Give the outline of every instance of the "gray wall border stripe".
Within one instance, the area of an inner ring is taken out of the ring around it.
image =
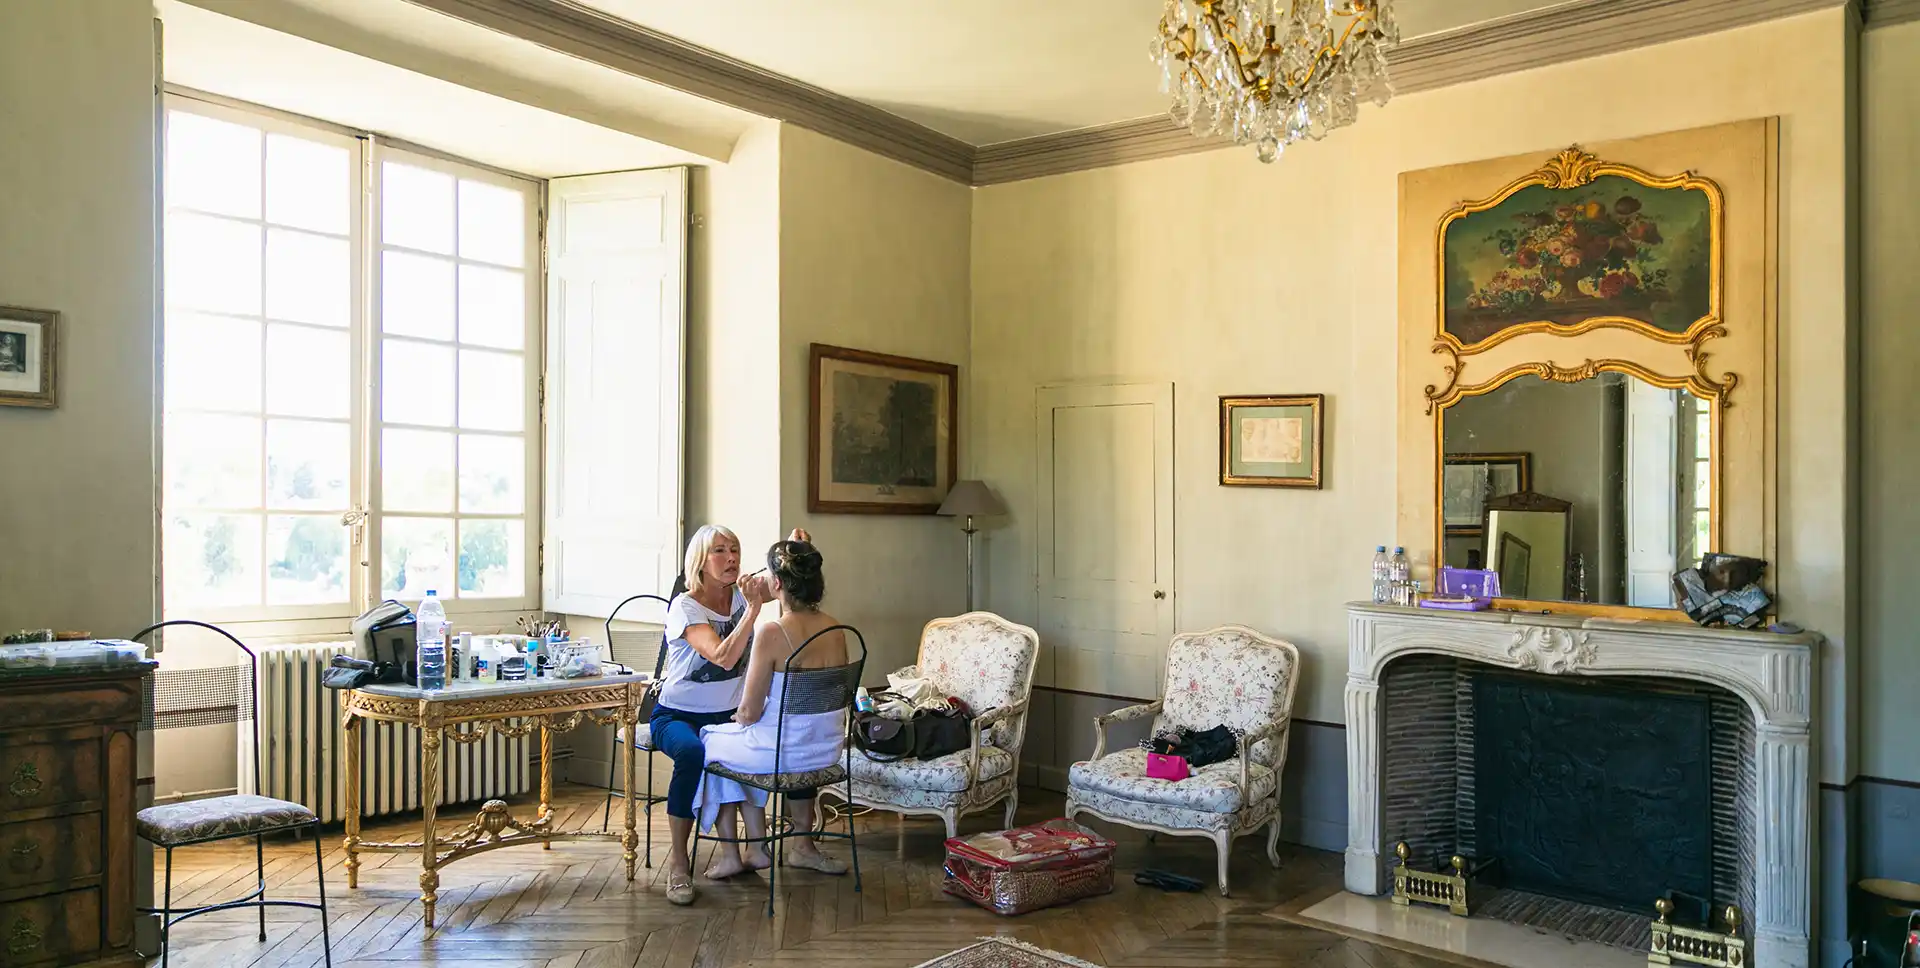
[[[1161,115],[977,147],[881,109],[705,49],[567,0],[406,0],[411,3],[734,108],[791,123],[950,179],[981,186],[1217,149],[1223,140],[1194,138]],[[1405,94],[1703,35],[1836,6],[1856,6],[1868,28],[1920,20],[1920,0],[1572,0],[1549,7],[1405,42],[1391,56],[1396,88]]]

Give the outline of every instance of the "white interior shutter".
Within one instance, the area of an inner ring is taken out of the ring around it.
[[[546,382],[546,477],[542,591],[545,610],[604,618],[625,597],[644,592],[665,594],[671,587],[681,553],[684,431],[683,398],[688,171],[676,168],[553,179],[549,184]]]

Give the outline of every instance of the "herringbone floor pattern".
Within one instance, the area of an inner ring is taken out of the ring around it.
[[[498,850],[461,861],[442,870],[438,930],[428,933],[421,922],[415,855],[364,855],[359,890],[347,891],[338,831],[327,834],[326,873],[334,964],[343,968],[387,968],[396,962],[511,968],[676,968],[769,965],[912,966],[990,934],[1010,935],[1111,968],[1282,966],[1286,968],[1439,968],[1441,963],[1265,916],[1283,901],[1329,892],[1339,882],[1339,855],[1299,849],[1284,850],[1281,871],[1268,867],[1261,837],[1245,838],[1233,862],[1234,896],[1221,899],[1212,887],[1212,845],[1205,840],[1161,837],[1155,843],[1127,828],[1105,828],[1120,843],[1113,894],[1015,918],[1000,918],[940,892],[943,831],[938,821],[873,813],[859,822],[864,892],[855,893],[853,879],[783,870],[775,917],[765,914],[765,879],[755,874],[719,884],[698,880],[701,897],[692,908],[674,908],[663,900],[664,813],[657,813],[653,866],[630,884],[623,879],[617,845],[589,842]],[[181,968],[308,968],[322,963],[318,917],[299,909],[268,909],[267,941],[258,942],[254,910],[224,912],[188,921],[174,929],[172,964]],[[254,873],[250,843],[180,849],[174,863],[176,904],[200,904],[244,893]],[[266,867],[270,897],[312,899],[314,892],[310,843],[269,844]],[[555,796],[566,827],[598,828],[604,791],[569,785]],[[1132,884],[1131,872],[1147,866],[1176,870],[1207,882],[1205,894],[1169,894]],[[1019,822],[1035,822],[1060,813],[1060,797],[1030,792]],[[369,838],[406,838],[412,828],[405,819],[368,826]],[[963,833],[993,828],[998,811],[965,821]],[[468,819],[465,807],[441,811],[443,822]],[[829,842],[825,849],[844,858],[844,842]]]

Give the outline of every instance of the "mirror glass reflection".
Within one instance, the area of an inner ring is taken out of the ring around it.
[[[1455,566],[1499,571],[1505,598],[1673,608],[1672,573],[1695,565],[1710,546],[1714,474],[1711,405],[1685,390],[1667,390],[1628,374],[1610,372],[1575,383],[1558,383],[1527,374],[1484,394],[1463,398],[1442,411],[1441,517],[1445,532],[1445,564]]]

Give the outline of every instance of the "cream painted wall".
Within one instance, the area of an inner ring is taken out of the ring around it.
[[[1852,678],[1847,624],[1846,223],[1847,14],[1836,9],[1673,43],[1403,97],[1322,143],[1300,144],[1270,168],[1232,149],[985,188],[976,192],[973,246],[973,471],[1001,487],[1013,509],[1012,525],[989,536],[987,604],[1020,622],[1034,620],[1033,389],[1048,383],[1171,380],[1176,384],[1177,616],[1182,629],[1241,622],[1294,640],[1308,665],[1295,715],[1340,723],[1346,666],[1344,602],[1366,596],[1371,549],[1394,540],[1397,179],[1401,171],[1771,115],[1782,117],[1780,317],[1786,365],[1780,399],[1782,555],[1797,564],[1779,590],[1789,618],[1828,634],[1823,779],[1838,781],[1851,774],[1843,698]],[[1327,393],[1327,482],[1320,492],[1223,488],[1217,485],[1217,397],[1223,393]]]
[[[1867,32],[1862,39],[1861,172],[1862,183],[1861,456],[1862,495],[1861,528],[1862,639],[1866,645],[1861,676],[1862,774],[1920,782],[1920,745],[1914,739],[1920,716],[1920,640],[1909,605],[1913,592],[1916,536],[1920,536],[1920,506],[1913,500],[1920,481],[1920,389],[1915,370],[1920,363],[1920,329],[1914,318],[1920,302],[1920,278],[1911,265],[1920,250],[1920,173],[1913,160],[1920,155],[1920,21]]]
[[[926,516],[812,515],[807,512],[807,416],[809,403],[809,343],[818,342],[960,365],[964,413],[969,359],[969,188],[808,131],[788,126],[780,137],[780,401],[777,415],[769,408],[759,418],[780,423],[781,525],[808,527],[827,559],[828,611],[862,630],[872,654],[866,681],[913,661],[921,628],[932,617],[959,613],[964,604],[964,538],[955,519]],[[972,445],[961,420],[962,469]],[[749,544],[749,554],[764,553],[765,544]]]
[[[154,408],[156,251],[153,15],[149,0],[12,0],[0,6],[0,113],[8,133],[0,149],[0,304],[60,311],[58,410],[0,408],[0,546],[0,629],[52,627],[123,636],[138,630],[155,616]]]

